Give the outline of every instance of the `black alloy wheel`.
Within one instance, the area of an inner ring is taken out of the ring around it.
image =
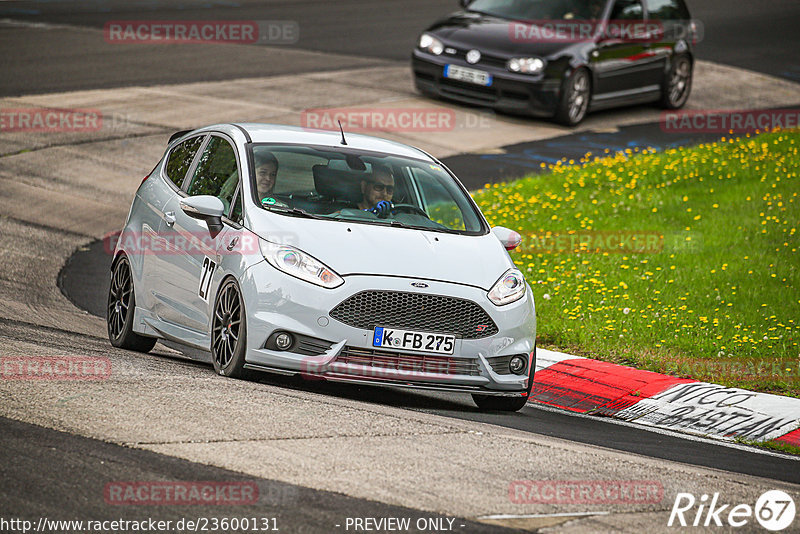
[[[133,321],[135,306],[135,299],[132,276],[129,260],[126,256],[120,256],[113,268],[107,303],[107,327],[109,339],[113,346],[120,348],[142,352],[149,352],[155,345],[158,339],[139,335],[133,331]]]

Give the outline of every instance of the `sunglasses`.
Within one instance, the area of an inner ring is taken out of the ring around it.
[[[367,183],[369,183],[374,190],[378,192],[382,192],[386,191],[389,194],[393,194],[395,187],[392,185],[388,185],[381,183],[371,181]]]

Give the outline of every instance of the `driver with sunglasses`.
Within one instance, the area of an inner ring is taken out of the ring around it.
[[[394,178],[391,169],[387,167],[378,165],[373,165],[372,173],[370,177],[366,178],[361,182],[362,200],[358,206],[361,210],[369,211],[381,218],[387,217],[393,208],[392,200],[394,192],[395,184]]]

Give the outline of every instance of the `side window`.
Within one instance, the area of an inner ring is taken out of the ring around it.
[[[242,200],[241,189],[236,195],[236,197],[233,203],[233,206],[228,217],[231,220],[238,223],[242,222]]]
[[[230,206],[239,183],[239,173],[234,148],[222,137],[213,136],[204,150],[187,192],[190,196],[203,195],[215,196],[221,200],[225,206],[226,215],[230,213]]]
[[[610,19],[613,20],[643,20],[643,8],[640,0],[617,0],[612,11]]]
[[[689,13],[682,1],[678,0],[646,0],[649,16],[651,19],[662,20],[689,20]]]
[[[432,220],[452,229],[464,230],[465,226],[461,210],[455,201],[451,193],[433,176],[425,172],[418,169],[413,169],[412,171],[421,195],[424,208]]]
[[[194,158],[197,151],[202,143],[204,136],[197,136],[186,141],[176,146],[171,152],[168,158],[166,166],[166,174],[175,185],[180,188],[187,172]]]

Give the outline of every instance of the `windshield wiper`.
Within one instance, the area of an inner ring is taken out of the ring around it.
[[[429,231],[444,233],[456,234],[460,234],[461,232],[457,230],[451,229],[444,227],[432,227],[417,225],[412,225],[395,220],[387,221],[389,220],[379,220],[379,224],[386,226]]]
[[[315,219],[323,219],[319,216],[306,211],[299,208],[287,208],[276,206],[267,207],[268,211],[274,211],[291,216]]]

